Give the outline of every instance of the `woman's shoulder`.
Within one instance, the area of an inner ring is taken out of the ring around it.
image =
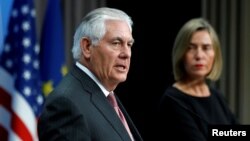
[[[209,90],[210,88],[210,92],[212,96],[218,98],[216,99],[220,99],[224,100],[225,98],[221,91],[215,87],[211,87],[210,85]]]
[[[192,103],[192,99],[185,94],[180,90],[177,88],[173,86],[168,86],[170,87],[167,87],[161,99],[161,102],[167,103],[171,104],[170,103],[174,104],[181,105],[185,107],[186,107]]]
[[[168,86],[165,91],[163,95],[163,97],[168,97],[174,99],[187,99],[188,98],[184,92],[175,87],[176,86],[170,85],[172,86]]]

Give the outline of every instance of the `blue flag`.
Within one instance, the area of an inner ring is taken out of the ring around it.
[[[46,10],[44,22],[42,31],[41,44],[41,71],[43,83],[43,93],[47,96],[59,82],[63,76],[67,73],[67,69],[65,65],[65,59],[64,36],[62,19],[61,10],[60,0],[48,0],[47,10]]]
[[[2,46],[3,43],[4,37],[3,34],[4,36],[3,27],[3,21],[2,14],[2,10],[1,6],[2,7],[0,2],[0,56],[1,54],[1,53],[3,45]]]
[[[0,54],[1,54],[3,47],[4,39],[7,33],[8,25],[10,13],[11,7],[12,9],[13,0],[0,0]]]
[[[37,119],[41,111],[44,100],[41,90],[40,69],[40,63],[39,58],[40,48],[37,42],[36,35],[35,18],[36,14],[33,3],[33,0],[15,0],[12,7],[11,12],[8,28],[8,33],[5,38],[3,51],[0,57],[0,141],[15,140],[20,140],[31,141],[38,140],[37,133]]]

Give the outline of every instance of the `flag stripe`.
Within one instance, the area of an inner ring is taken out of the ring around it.
[[[9,104],[5,106],[8,106],[8,110],[11,111],[12,108],[15,114],[16,113],[18,115],[28,128],[30,130],[31,134],[36,135],[36,126],[37,120],[31,108],[25,99],[19,94],[18,95],[14,87],[13,88],[14,84],[13,78],[1,67],[0,68],[0,74],[4,74],[2,78],[5,80],[8,80],[8,82],[4,82],[0,81],[0,89],[4,88],[5,94],[8,94],[6,95],[2,95],[6,97],[0,99],[1,102],[1,100],[7,104]],[[10,105],[11,103],[12,105],[12,106]],[[0,94],[1,95],[2,91]],[[12,98],[12,103],[11,101]],[[26,114],[23,114],[24,113]]]
[[[12,113],[12,119],[11,124],[12,128],[18,135],[22,140],[27,141],[33,141],[32,135],[31,135],[29,131],[25,125],[16,114],[13,113],[13,110]]]
[[[0,66],[0,68],[1,80],[5,80],[4,81],[0,81],[0,86],[4,88],[4,89],[8,91],[9,94],[12,94],[12,90],[14,89],[13,85],[14,87],[14,80],[12,76]]]
[[[8,125],[11,125],[12,129],[22,140],[29,141],[36,140],[36,124],[37,124],[35,116],[32,110],[28,104],[21,95],[15,94],[14,82],[13,77],[1,67],[0,68],[0,74],[4,74],[2,76],[3,80],[6,80],[7,82],[0,81],[0,91],[0,97],[1,97],[0,101],[0,105],[3,105],[12,115],[11,119],[11,123]],[[14,99],[10,98],[14,96]],[[9,118],[6,118],[2,120],[5,120]]]
[[[10,126],[11,114],[5,109],[0,104],[0,128],[3,128],[1,129],[0,130],[2,130],[2,134],[0,134],[1,140],[2,141],[2,140],[5,141],[9,140],[10,141],[23,141],[17,136],[18,135],[14,133]]]
[[[10,104],[11,102],[11,98],[9,94],[7,93],[6,92],[6,91],[1,88],[0,89],[0,97],[1,97],[0,101],[0,105],[3,105],[5,109],[9,111],[9,115],[13,115],[6,118],[4,119],[9,119],[10,117],[11,121],[11,125],[10,123],[12,129],[17,133],[15,134],[18,134],[21,139],[27,141],[31,141],[33,140],[31,135],[29,131],[25,125],[22,121],[19,116],[17,116],[15,112],[12,109]],[[5,114],[6,116],[6,113]],[[24,114],[25,116],[25,113]]]
[[[2,140],[7,140],[8,134],[8,130],[7,132],[6,127],[3,127],[0,119],[0,136]],[[3,112],[1,105],[0,106],[0,115],[2,115],[7,114]],[[4,123],[3,122],[3,124],[4,124]]]

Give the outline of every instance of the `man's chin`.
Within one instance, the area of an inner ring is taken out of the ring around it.
[[[118,80],[120,83],[125,82],[127,78],[128,77],[120,77]]]

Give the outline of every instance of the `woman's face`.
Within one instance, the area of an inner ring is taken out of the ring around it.
[[[211,38],[207,30],[202,30],[194,33],[193,34],[190,41],[188,48],[184,56],[184,65],[187,75],[188,78],[195,79],[205,79],[205,78],[209,73],[211,70],[213,66],[215,55],[214,47],[213,47]]]

